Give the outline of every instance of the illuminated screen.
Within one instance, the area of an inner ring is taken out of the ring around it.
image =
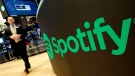
[[[3,0],[3,3],[9,16],[35,16],[37,11],[37,5],[35,1],[33,0]]]

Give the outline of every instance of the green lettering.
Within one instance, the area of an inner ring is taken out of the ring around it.
[[[74,53],[78,52],[79,48],[79,44],[77,40],[74,36],[69,36],[67,39],[67,45],[70,51]],[[72,48],[70,44],[70,41],[73,41],[75,44],[75,48]]]
[[[102,33],[101,26],[100,28],[101,23],[105,23],[104,18],[102,17],[100,18],[98,18],[94,23],[94,25],[95,29],[93,30],[94,34],[96,34],[99,42],[100,48],[101,50],[105,50],[106,48],[104,40]]]
[[[58,45],[60,50],[59,50],[61,54],[62,58],[63,57],[65,56],[62,54],[67,52],[67,46],[64,40],[63,39],[59,39],[58,41],[57,39]],[[64,45],[63,50],[61,44],[63,44]]]
[[[86,47],[84,43],[83,37],[87,37],[86,36],[85,32],[81,33],[81,31],[79,27],[77,30],[76,28],[77,33],[76,36],[79,40],[82,48],[84,50],[82,51],[89,52],[90,51],[90,47],[88,46]]]
[[[57,53],[59,53],[59,49],[58,45],[53,42],[57,40],[56,39],[55,37],[52,37],[52,45],[56,48],[53,50]]]
[[[118,49],[116,50],[113,49],[112,52],[113,55],[120,55],[124,53],[126,49],[127,42],[130,28],[131,22],[132,19],[130,17],[129,19],[123,20],[122,25],[122,27],[120,39],[112,29],[111,27],[106,28],[107,30],[107,32],[109,35],[111,37],[118,47]]]
[[[43,33],[43,37],[45,46],[48,54],[50,58],[50,59],[54,59],[54,57],[52,47],[48,37],[45,33]]]
[[[116,44],[118,47],[118,49],[116,50],[113,49],[112,52],[113,55],[120,55],[124,53],[126,48],[128,38],[130,26],[131,24],[131,18],[125,20],[123,20],[122,25],[121,37],[119,38],[112,28],[111,29],[110,25],[102,26],[104,27],[99,27],[97,26],[94,30],[94,31],[97,35],[100,34],[102,33],[100,32],[107,32],[112,39]],[[98,40],[99,39],[102,37],[98,36]],[[98,34],[97,32],[98,30]]]
[[[92,37],[92,33],[90,29],[88,32],[87,30],[87,33],[90,45],[92,49],[92,51],[98,50],[96,48],[96,47],[93,36]],[[90,23],[89,22],[85,22],[84,25],[84,26],[86,29],[90,28]]]
[[[81,47],[84,52],[89,52],[90,50],[90,46],[92,50],[92,51],[96,51],[97,50],[94,39],[92,33],[92,32],[93,31],[89,30],[85,32],[81,32],[80,28],[79,28],[77,29],[76,30],[76,37],[72,36],[68,36],[67,39],[67,41],[65,41],[62,39],[56,40],[56,38],[54,37],[51,38],[52,45],[51,45],[50,41],[48,37],[44,32],[43,34],[43,38],[46,49],[49,56],[49,58],[53,60],[54,59],[54,55],[53,50],[57,53],[60,53],[63,58],[64,56],[64,54],[67,53],[68,48],[71,52],[76,53],[78,52],[80,47],[79,46],[79,42]],[[105,32],[111,37],[114,42],[118,47],[118,49],[112,49],[112,54],[115,55],[119,55],[124,54],[124,53],[126,49],[128,37],[131,24],[131,20],[132,20],[131,18],[123,20],[122,24],[121,35],[119,38],[118,36],[115,32],[111,27],[110,25],[106,25],[101,27],[99,26],[103,23],[105,23],[105,21],[103,17],[96,19],[94,23],[94,26],[93,33],[96,34],[99,44],[101,50],[106,50],[106,47],[105,42],[103,36],[103,32]],[[89,22],[85,22],[84,24],[84,28],[88,29],[90,28],[90,24]],[[88,36],[88,40],[90,45],[86,46],[84,39],[86,36],[86,35]],[[74,44],[76,46],[71,46]],[[71,43],[72,42],[74,43]],[[53,45],[53,48],[52,46]]]

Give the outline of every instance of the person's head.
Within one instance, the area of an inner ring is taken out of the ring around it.
[[[10,25],[14,25],[15,21],[13,17],[7,17],[7,21],[9,24]]]
[[[28,24],[25,24],[25,27],[28,27]]]

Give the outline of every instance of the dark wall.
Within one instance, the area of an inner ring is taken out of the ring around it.
[[[2,0],[0,0],[0,10],[3,18],[6,18],[8,15],[6,11],[6,9],[4,9],[4,6]]]
[[[135,0],[43,0],[42,6],[41,4],[37,15],[37,19],[44,37],[45,44],[53,69],[57,76],[135,76],[134,70],[135,66],[135,53],[134,49],[135,41],[135,31],[134,33],[135,25]]]

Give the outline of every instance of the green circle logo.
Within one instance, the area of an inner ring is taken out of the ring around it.
[[[1,6],[1,10],[4,11],[5,11],[5,10],[4,6]]]

